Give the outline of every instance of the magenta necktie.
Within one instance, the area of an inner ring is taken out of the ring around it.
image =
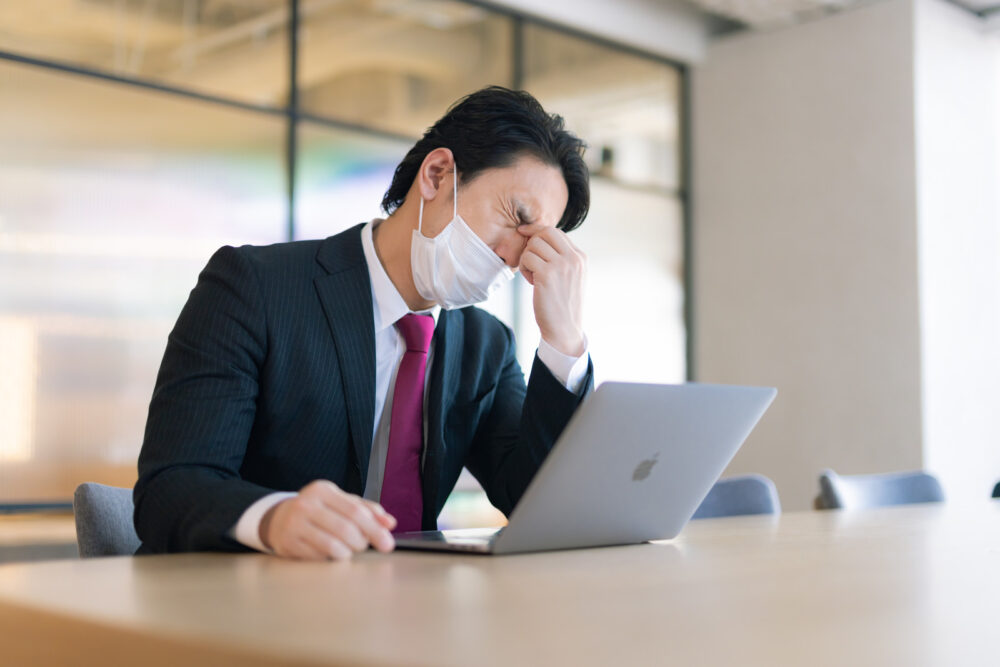
[[[399,521],[394,532],[418,531],[422,526],[422,509],[421,461],[423,449],[423,405],[424,385],[428,351],[434,328],[434,319],[427,315],[407,314],[395,323],[403,336],[407,347],[398,368],[393,396],[388,449],[381,493],[381,505]]]

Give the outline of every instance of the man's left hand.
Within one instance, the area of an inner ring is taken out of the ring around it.
[[[558,229],[549,227],[542,230],[529,239],[521,256],[519,268],[528,282],[534,286],[533,303],[535,317],[543,339],[558,351],[569,356],[578,357],[585,352],[585,343],[582,322],[582,295],[586,272],[586,255],[570,241],[566,233]]]

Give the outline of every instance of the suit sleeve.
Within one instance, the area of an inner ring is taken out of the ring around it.
[[[593,389],[593,367],[589,360],[582,391],[578,394],[569,391],[536,356],[526,388],[522,371],[516,359],[512,333],[507,329],[508,340],[507,353],[494,396],[493,403],[479,427],[465,464],[483,486],[492,504],[509,516],[580,403]]]
[[[248,549],[227,535],[247,507],[272,490],[242,480],[239,474],[255,418],[259,370],[267,351],[266,323],[259,279],[243,252],[228,246],[218,251],[203,270],[168,340],[149,409],[144,439],[138,462],[138,479],[134,491],[136,532],[144,544],[139,553],[214,550],[240,551]]]

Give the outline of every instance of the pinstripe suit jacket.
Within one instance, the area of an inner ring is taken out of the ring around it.
[[[296,490],[316,479],[328,479],[349,492],[363,494],[374,427],[375,345],[370,283],[358,226],[325,240],[219,249],[202,272],[169,338],[151,401],[134,493],[136,530],[143,544],[138,553],[247,549],[227,535],[244,511],[259,498],[276,490]],[[512,332],[489,314],[475,308],[441,312],[434,334],[435,354],[427,389],[427,440],[423,471],[424,529],[434,529],[438,515],[464,464],[480,480],[493,504],[509,515],[581,399],[559,383],[536,357],[526,388],[517,360]],[[592,367],[585,384],[592,388]]]

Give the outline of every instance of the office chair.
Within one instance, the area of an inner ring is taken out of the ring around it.
[[[992,494],[991,498],[1000,498],[1000,482],[998,482],[994,488]]]
[[[824,470],[819,479],[820,493],[816,505],[818,509],[861,509],[904,504],[932,502],[943,502],[945,498],[941,485],[934,476],[920,471],[912,472],[841,476],[831,470]]]
[[[700,519],[729,516],[763,514],[780,514],[780,503],[777,490],[772,480],[764,476],[753,474],[722,479],[715,483],[692,517],[692,519]]]
[[[83,483],[76,488],[73,503],[79,553],[81,558],[121,555],[133,555],[140,545],[140,541],[134,529],[132,490],[93,483]]]

